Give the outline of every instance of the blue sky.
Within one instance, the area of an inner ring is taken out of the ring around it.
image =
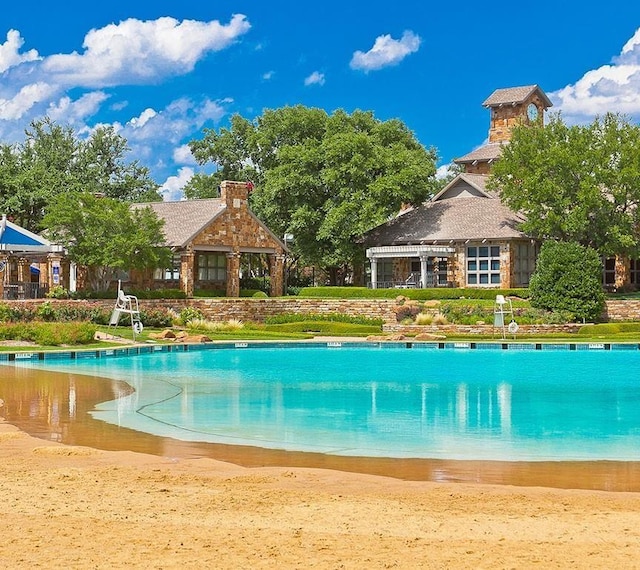
[[[251,119],[266,109],[298,104],[328,110],[371,110],[379,120],[400,118],[425,146],[437,148],[442,167],[486,141],[490,113],[480,104],[497,88],[539,84],[568,123],[584,123],[608,111],[624,113],[637,123],[640,119],[640,2],[625,0],[591,3],[573,0],[548,4],[532,3],[430,2],[425,0],[304,2],[280,0],[228,1],[221,0],[143,1],[111,0],[87,5],[86,1],[55,2],[8,3],[0,17],[0,141],[7,143],[19,141],[31,120],[47,115],[85,135],[99,124],[113,124],[129,142],[132,157],[149,167],[167,199],[177,199],[185,182],[198,169],[185,144],[202,136],[203,127],[223,127],[234,112]]]

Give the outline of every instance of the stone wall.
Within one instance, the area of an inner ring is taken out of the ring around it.
[[[606,303],[605,315],[607,320],[612,321],[640,321],[640,299],[638,300],[607,300]]]
[[[292,297],[281,297],[264,299],[242,298],[219,298],[156,300],[140,300],[141,310],[170,309],[178,313],[187,306],[198,308],[209,320],[222,321],[233,319],[244,321],[262,322],[266,317],[285,313],[306,314],[312,313],[321,314],[339,313],[348,315],[382,319],[385,323],[385,332],[398,332],[401,326],[396,319],[396,302],[391,299],[307,299]],[[605,317],[611,321],[640,321],[640,300],[607,300]],[[421,325],[416,327],[422,332],[432,332],[431,329],[445,331],[450,327],[455,327],[458,332],[479,332],[483,325],[448,325],[430,326]],[[571,330],[579,325],[566,325],[539,325],[521,325],[521,331],[542,332],[551,332]],[[71,301],[59,300],[47,300],[54,305],[94,304],[108,310],[114,306],[114,300]],[[26,301],[1,301],[8,304],[39,306],[44,300],[28,300]],[[493,329],[492,325],[484,325],[488,329]]]

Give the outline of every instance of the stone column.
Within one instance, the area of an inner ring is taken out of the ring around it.
[[[226,297],[240,297],[240,253],[234,252],[226,254],[227,263],[226,288]]]
[[[29,259],[25,258],[20,258],[18,261],[18,282],[23,283],[31,283],[30,267],[30,263]]]
[[[419,255],[420,263],[420,277],[421,281],[420,288],[427,288],[428,270],[428,255],[424,254]]]
[[[181,289],[189,298],[193,297],[194,291],[194,281],[195,269],[194,265],[195,261],[195,255],[192,249],[190,248],[181,254],[180,275],[180,283]]]
[[[0,257],[0,299],[3,299],[5,296],[5,285],[9,280],[9,256],[3,253]]]
[[[511,289],[513,268],[511,249],[510,244],[501,244],[500,249],[500,289]]]
[[[617,255],[615,259],[615,286],[616,290],[625,289],[630,286],[630,261],[628,256]]]
[[[377,273],[377,258],[373,257],[370,258],[371,274],[371,288],[373,289],[377,289],[377,282],[378,278]]]
[[[18,288],[18,295],[20,299],[27,299],[31,297],[30,291],[31,285],[30,260],[26,258],[20,258],[18,261],[18,277],[17,281],[21,284]]]
[[[284,285],[284,262],[285,256],[281,254],[270,254],[269,257],[270,291],[270,297],[278,297],[283,295]]]

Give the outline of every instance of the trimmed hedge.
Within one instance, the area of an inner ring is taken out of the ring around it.
[[[89,344],[93,342],[97,327],[89,323],[49,323],[37,322],[4,324],[0,326],[0,340],[13,340],[29,342],[34,342],[39,345],[44,346],[75,345]]]
[[[338,336],[357,335],[355,336],[381,333],[382,327],[380,326],[355,324],[329,321],[303,321],[297,322],[265,325],[265,330],[275,332],[282,332],[291,333],[295,332],[302,333],[308,332],[312,333]]]
[[[139,299],[186,299],[186,295],[182,290],[176,289],[139,290],[128,290],[127,288],[126,293],[135,296]],[[115,299],[117,295],[117,290],[110,290],[108,291],[99,292],[91,291],[79,291],[71,295],[75,298],[80,299]]]
[[[621,322],[619,323],[612,323],[590,324],[580,327],[577,334],[583,336],[613,335],[621,333],[640,333],[640,322]]]
[[[352,316],[340,313],[319,314],[311,313],[284,313],[265,317],[264,324],[279,324],[310,321],[316,322],[321,321],[338,322],[381,327],[385,320],[379,318],[371,318],[360,316]]]
[[[334,298],[349,299],[360,298],[383,299],[394,299],[399,296],[404,296],[413,300],[434,300],[467,298],[468,299],[488,299],[495,300],[496,295],[501,294],[505,296],[524,298],[529,298],[529,290],[525,288],[509,289],[439,288],[417,289],[371,289],[364,287],[306,287],[300,291],[299,296],[309,298]]]

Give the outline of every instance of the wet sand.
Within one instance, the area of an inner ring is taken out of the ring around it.
[[[640,493],[547,488],[542,486],[615,488],[622,479],[637,490],[639,471],[637,464],[603,462],[525,465],[494,462],[424,462],[420,465],[389,460],[363,460],[217,446],[212,456],[203,457],[200,446],[145,436],[93,421],[99,427],[76,429],[65,418],[63,402],[51,382],[69,392],[69,379],[28,374],[25,369],[1,366],[5,404],[0,413],[0,475],[3,533],[0,549],[3,567],[132,568],[245,568],[517,568],[534,566],[545,568],[634,568],[640,565]],[[74,377],[77,417],[92,398],[103,399],[105,384]],[[35,427],[43,439],[34,438],[11,424]],[[144,452],[96,450],[123,445]],[[509,485],[478,484],[495,477]],[[79,444],[93,431],[93,442]],[[111,386],[107,391],[124,389],[122,385]],[[40,408],[32,395],[35,386]]]

